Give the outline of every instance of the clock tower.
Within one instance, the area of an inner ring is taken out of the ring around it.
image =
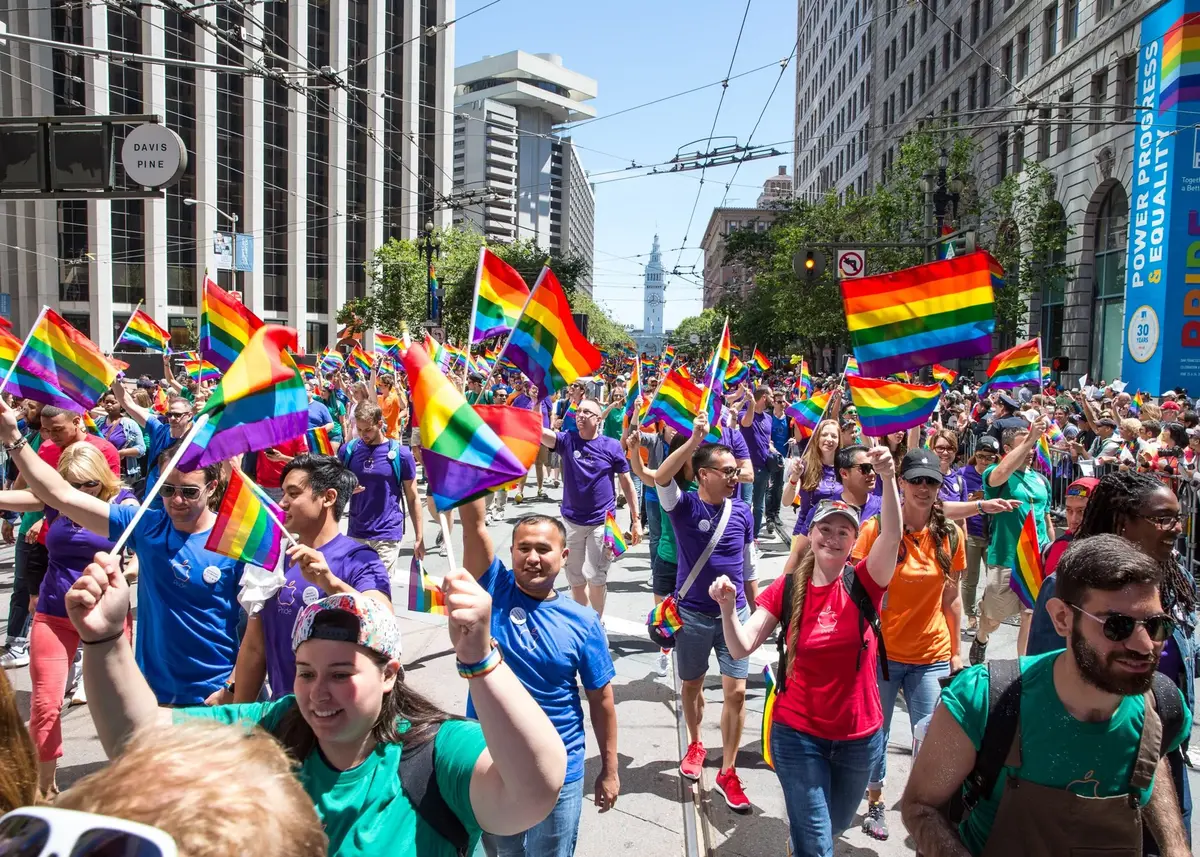
[[[662,265],[659,237],[655,235],[649,261],[645,266],[644,285],[644,322],[642,332],[645,342],[644,348],[660,352],[665,342],[663,323],[665,296],[665,271]]]

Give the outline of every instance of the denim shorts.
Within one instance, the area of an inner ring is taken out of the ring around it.
[[[750,658],[734,659],[725,644],[721,617],[696,612],[680,607],[679,612],[684,624],[675,637],[676,669],[681,681],[693,681],[704,677],[707,673],[711,653],[715,647],[720,675],[738,679],[747,679]],[[738,618],[745,624],[750,614],[749,606],[738,608]]]
[[[652,590],[654,595],[665,598],[674,592],[677,580],[678,563],[655,556],[652,563]]]

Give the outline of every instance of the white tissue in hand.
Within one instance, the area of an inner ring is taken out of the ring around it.
[[[251,617],[261,610],[267,601],[278,593],[285,583],[286,579],[282,571],[271,571],[254,565],[246,565],[240,584],[238,602]]]

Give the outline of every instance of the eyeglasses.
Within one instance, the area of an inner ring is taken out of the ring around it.
[[[195,500],[199,498],[203,490],[203,487],[193,485],[181,486],[166,483],[161,486],[160,491],[161,496],[166,499],[172,499],[178,492],[184,499],[191,500]]]
[[[867,476],[871,475],[875,473],[874,465],[870,463],[861,463],[852,465],[850,469],[857,469],[862,475]]]
[[[582,418],[599,419],[600,415],[598,412],[588,410],[586,411],[580,410],[582,411],[577,411],[577,420]]]
[[[1182,525],[1184,517],[1180,512],[1172,515],[1157,515],[1149,516],[1141,515],[1135,516],[1154,524],[1158,529],[1165,530],[1171,529],[1178,525]]]
[[[718,468],[714,467],[700,467],[699,470],[707,470],[719,473],[727,479],[731,479],[737,477],[739,473],[739,467],[733,467]]]
[[[956,448],[952,448],[945,446],[934,446],[933,451],[937,454],[953,454],[957,452]]]
[[[65,857],[177,857],[178,853],[174,839],[163,831],[147,825],[107,816],[47,807],[23,807],[0,818],[0,857],[49,857],[56,854]]]
[[[168,413],[167,417],[169,421],[173,421],[191,417],[193,415],[189,412],[184,412],[180,413]]]
[[[1141,620],[1119,613],[1111,613],[1104,617],[1097,616],[1070,602],[1064,603],[1091,619],[1102,624],[1105,637],[1114,642],[1121,642],[1128,639],[1139,625],[1145,628],[1148,635],[1153,642],[1163,642],[1170,638],[1175,629],[1175,621],[1165,614],[1154,615]]]
[[[69,483],[75,490],[93,489],[98,487],[101,483],[96,480],[87,480],[89,481],[79,482],[69,481]]]
[[[924,486],[933,487],[940,486],[941,482],[931,477],[916,477],[911,479],[905,478],[905,481],[914,486]]]

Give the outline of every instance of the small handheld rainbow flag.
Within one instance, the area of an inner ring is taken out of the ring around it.
[[[774,770],[773,756],[771,749],[771,736],[773,724],[773,712],[777,699],[777,690],[775,678],[771,667],[768,663],[763,669],[764,679],[766,686],[760,733],[760,739],[763,761]]]
[[[169,404],[169,398],[163,387],[156,387],[153,405],[154,410],[158,413],[163,414],[167,412]]]
[[[608,511],[606,514],[603,544],[611,551],[613,559],[618,558],[626,552],[627,546],[620,528],[612,511]]]
[[[344,359],[340,352],[331,346],[327,346],[322,353],[319,364],[319,369],[322,374],[329,375],[335,373],[344,367]]]
[[[481,247],[479,263],[477,269],[471,340],[472,345],[494,336],[509,334],[515,326],[529,297],[530,290],[521,275],[507,263],[486,247]]]
[[[374,333],[375,349],[376,353],[384,353],[392,351],[401,343],[401,337],[386,334],[379,332]]]
[[[676,367],[676,371],[677,371],[680,377],[686,380],[692,380],[691,372],[686,365],[681,365]]]
[[[753,351],[752,360],[752,365],[760,372],[765,372],[770,369],[772,364],[766,356],[755,347]]]
[[[445,596],[440,583],[425,572],[422,562],[414,556],[411,562],[408,596],[408,609],[413,612],[418,612],[439,615],[447,615]]]
[[[848,357],[844,373],[846,377],[860,376],[858,360],[854,357]]]
[[[269,570],[275,568],[282,552],[282,545],[286,537],[282,524],[284,514],[265,492],[235,467],[231,472],[228,486],[222,498],[216,521],[209,534],[205,545],[207,549],[239,561],[255,565]]]
[[[1040,384],[1040,336],[1001,352],[992,358],[987,371],[987,378],[980,391],[995,389],[1015,388],[1031,382]]]
[[[1044,577],[1041,551],[1039,545],[1035,520],[1032,509],[1027,514],[1017,543],[1014,567],[1010,580],[1010,586],[1026,609],[1034,609]]]
[[[647,625],[651,627],[657,627],[665,637],[672,637],[684,625],[673,597],[669,597],[654,607],[647,616]]]
[[[725,381],[726,386],[735,386],[745,380],[749,377],[749,369],[738,357],[731,357],[729,365],[726,370]]]
[[[220,378],[220,371],[210,361],[185,361],[183,367],[189,378],[197,382],[216,381]]]
[[[935,380],[939,382],[947,389],[952,385],[958,376],[957,372],[941,365],[935,363],[932,367],[932,374]]]
[[[787,408],[785,413],[808,431],[814,431],[827,408],[832,394],[828,391],[794,403]]]
[[[575,324],[569,303],[561,285],[549,267],[544,267],[509,338],[506,354],[543,395],[559,390],[601,367],[602,359],[594,345],[586,339]]]
[[[158,325],[152,317],[140,309],[136,309],[115,345],[126,343],[140,346],[151,352],[164,353],[169,352],[170,334]]]
[[[1035,461],[1036,465],[1048,474],[1053,472],[1053,465],[1047,440],[1047,436],[1044,434],[1039,438],[1035,447]]]
[[[1057,423],[1051,422],[1046,433],[1048,436],[1051,444],[1058,445],[1064,444],[1068,441],[1063,432]]]
[[[627,426],[631,420],[635,419],[635,409],[637,399],[642,395],[641,388],[641,377],[639,367],[636,363],[630,375],[625,392],[625,400],[623,418],[623,424]]]
[[[370,375],[373,367],[373,362],[371,357],[356,343],[346,359],[346,365],[352,372],[356,372],[364,379]]]
[[[264,322],[259,318],[237,298],[206,277],[204,286],[200,324],[199,348],[205,358],[222,371],[227,371],[250,340],[252,334],[263,326]]]
[[[332,442],[327,428],[320,426],[309,430],[307,434],[307,439],[310,452],[322,455],[332,456],[334,453]]]
[[[660,419],[677,431],[691,435],[693,422],[699,414],[702,401],[702,392],[696,384],[682,375],[681,366],[675,366],[661,382],[643,420],[643,426]]]
[[[1140,391],[1136,392],[1131,401],[1129,407],[1129,412],[1135,416],[1139,416],[1144,400]]]
[[[572,400],[566,409],[562,418],[561,431],[577,431],[577,404]]]
[[[800,371],[798,379],[798,385],[804,392],[806,396],[811,396],[814,387],[807,361],[803,357],[800,360]]]
[[[943,391],[941,385],[913,385],[873,378],[850,376],[846,380],[864,435],[876,437],[922,425],[935,410]]]
[[[317,374],[317,367],[306,364],[297,364],[297,367],[300,372],[303,379],[307,382],[316,380]]]
[[[18,369],[49,384],[59,397],[75,404],[66,406],[73,410],[93,408],[118,375],[118,367],[100,351],[94,343],[71,325],[52,309],[45,308],[28,338],[17,364]],[[10,379],[9,388],[16,393]]]

